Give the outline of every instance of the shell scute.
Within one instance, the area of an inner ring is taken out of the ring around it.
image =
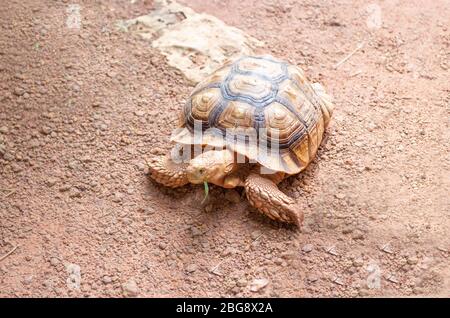
[[[201,123],[202,130],[213,129],[219,133],[199,141],[204,144],[213,145],[228,145],[237,152],[273,171],[283,171],[289,174],[297,173],[304,169],[315,156],[332,113],[333,105],[319,84],[310,84],[301,68],[269,56],[247,56],[227,63],[197,85],[186,103],[182,117],[184,130],[173,136],[172,140],[187,144],[194,144],[200,142],[192,137],[195,121]],[[248,142],[256,139],[259,143],[253,144]]]

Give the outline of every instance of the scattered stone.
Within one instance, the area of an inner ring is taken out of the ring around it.
[[[302,251],[306,253],[310,253],[313,249],[314,248],[312,244],[307,244],[302,247]]]
[[[387,279],[390,283],[391,282],[395,284],[399,283],[398,279],[395,277],[397,276],[391,275],[390,276],[389,275]]]
[[[136,282],[132,279],[130,279],[130,280],[122,285],[123,293],[125,297],[136,297],[139,293],[140,291],[138,286]]]
[[[380,249],[384,252],[389,254],[393,254],[394,252],[391,247],[390,244],[391,243],[386,243],[388,244],[384,244],[383,247],[382,245]]]
[[[195,264],[190,264],[186,266],[186,270],[188,273],[192,273],[196,271],[198,268],[199,267]]]
[[[226,191],[225,195],[225,199],[231,202],[236,204],[240,202],[241,202],[241,197],[237,191],[233,189]]]
[[[262,279],[254,279],[250,286],[250,291],[255,292],[257,292],[261,290],[266,287],[269,283],[269,280],[264,278],[260,278]]]
[[[52,133],[52,128],[47,126],[43,126],[41,129],[41,133],[45,135],[48,135]]]
[[[338,277],[336,277],[332,280],[333,282],[334,283],[341,286],[345,285],[342,279]]]
[[[352,266],[359,267],[360,267],[364,265],[364,260],[361,258],[355,258],[357,259],[353,260],[352,264],[354,265]]]
[[[343,235],[344,234],[349,234],[353,232],[353,228],[350,226],[348,226],[346,227],[342,230]]]
[[[334,246],[330,246],[332,247],[325,248],[325,251],[330,254],[336,256],[338,256],[339,255],[337,251],[336,252],[336,247]]]
[[[12,163],[11,166],[12,171],[16,173],[20,172],[22,171],[22,167],[16,163]]]
[[[54,257],[53,256],[50,260],[50,264],[55,267],[59,265],[60,262],[58,258]]]
[[[47,177],[46,184],[47,186],[52,187],[58,182],[58,178],[53,177],[49,177],[48,179]]]
[[[22,282],[25,285],[30,285],[32,283],[33,279],[33,275],[29,275],[25,277]]]
[[[6,134],[10,131],[9,130],[7,126],[4,126],[0,127],[0,133],[5,134]]]
[[[341,200],[345,198],[347,196],[345,194],[341,193],[336,193],[335,196],[336,198]]]
[[[231,247],[227,247],[221,254],[222,257],[226,257],[234,253],[235,251],[235,249]]]
[[[66,184],[62,185],[59,189],[60,192],[66,192],[70,190],[72,186],[69,184]]]
[[[104,284],[108,284],[112,282],[112,278],[110,276],[106,275],[104,277],[103,275],[102,281]]]
[[[117,203],[121,202],[124,196],[121,192],[115,192],[112,199],[113,202]]]
[[[7,152],[3,154],[3,159],[7,160],[5,161],[10,161],[14,160],[14,156],[11,154]]]
[[[352,236],[353,239],[356,240],[363,240],[365,237],[364,232],[363,232],[359,230],[358,230],[354,232]]]
[[[78,166],[77,161],[73,160],[68,163],[68,167],[73,170],[76,170],[77,166]]]
[[[74,289],[78,290],[80,289],[81,279],[81,269],[79,265],[75,264],[69,264],[66,266],[66,270],[69,275],[66,281],[68,289]]]
[[[24,89],[20,87],[16,87],[14,90],[14,95],[18,96],[22,96],[25,92],[25,90]]]
[[[238,280],[236,284],[238,285],[236,286],[243,287],[247,286],[247,282],[248,283],[246,279],[244,278],[242,278]]]
[[[141,117],[145,115],[145,112],[140,110],[135,111],[134,113],[137,117]]]
[[[415,256],[410,256],[409,258],[408,256],[407,263],[410,265],[416,265],[418,262],[419,261],[417,257]]]
[[[165,250],[167,246],[167,244],[163,242],[160,242],[158,245],[158,246],[161,250]]]
[[[306,278],[308,282],[313,283],[317,281],[318,279],[318,277],[317,276],[313,274],[309,274]]]
[[[69,196],[71,198],[77,198],[81,197],[81,192],[78,188],[74,187],[71,187],[71,190]]]
[[[237,286],[236,286],[231,289],[231,293],[235,295],[239,293],[240,292],[240,288]]]

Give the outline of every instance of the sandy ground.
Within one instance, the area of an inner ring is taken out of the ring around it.
[[[449,1],[375,1],[371,7],[366,1],[183,1],[195,10],[211,14],[267,43],[262,50],[302,66],[312,80],[321,81],[334,96],[337,108],[324,145],[306,172],[289,178],[281,186],[283,191],[308,203],[303,230],[274,223],[251,208],[240,192],[213,187],[209,202],[202,208],[203,189],[192,185],[171,191],[148,180],[144,160],[151,155],[167,152],[169,134],[176,125],[177,112],[193,87],[145,42],[115,29],[115,21],[149,13],[153,1],[14,1],[3,2],[0,12],[0,296],[74,297],[109,296],[280,296],[285,297],[450,296],[449,108],[450,6]],[[81,28],[70,28],[68,6],[77,2],[81,9]],[[249,291],[254,279],[268,279],[268,285],[257,292]],[[334,66],[361,44],[365,45],[335,70]]]

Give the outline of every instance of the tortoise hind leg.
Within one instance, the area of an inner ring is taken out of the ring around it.
[[[246,195],[251,205],[258,209],[270,218],[276,220],[289,223],[294,223],[300,227],[303,221],[303,213],[301,208],[295,200],[286,195],[278,189],[277,185],[273,181],[258,174],[252,173],[245,179],[245,185]]]
[[[152,179],[159,183],[172,188],[179,187],[189,183],[186,174],[186,164],[180,164],[174,163],[171,159],[169,155],[151,158],[151,160],[147,162],[149,168],[149,172]]]

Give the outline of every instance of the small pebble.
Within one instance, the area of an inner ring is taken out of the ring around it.
[[[196,271],[198,267],[196,264],[190,264],[186,266],[186,270],[188,273],[192,273]]]
[[[262,279],[254,279],[250,286],[250,291],[255,292],[257,292],[261,290],[266,287],[269,283],[269,280],[265,278],[260,278]]]
[[[105,275],[104,277],[103,275],[102,281],[104,284],[108,284],[112,282],[112,278],[109,276]]]
[[[137,284],[134,280],[130,279],[130,280],[122,285],[123,292],[124,296],[129,297],[136,297],[139,293],[139,288]]]
[[[313,249],[313,245],[311,244],[307,244],[303,246],[302,249],[303,252],[308,253],[312,251]]]

